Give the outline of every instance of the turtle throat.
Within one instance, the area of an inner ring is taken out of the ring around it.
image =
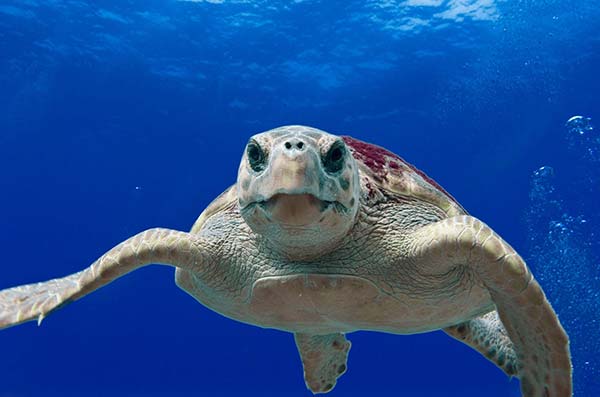
[[[289,257],[299,259],[308,257],[312,255],[320,255],[334,248],[340,240],[348,231],[352,221],[349,217],[349,211],[340,202],[322,200],[314,195],[306,193],[296,194],[278,193],[265,200],[252,203],[242,209],[242,214],[248,224],[254,232],[266,238],[274,250],[284,253]]]

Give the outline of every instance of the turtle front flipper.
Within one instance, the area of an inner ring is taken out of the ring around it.
[[[507,332],[499,318],[497,311],[493,311],[484,315],[450,327],[444,328],[445,332],[454,338],[470,346],[478,351],[505,372],[508,376],[513,376],[517,375],[518,367],[518,362],[516,353]]]
[[[464,265],[487,288],[495,304],[501,321],[514,347],[518,361],[517,375],[521,382],[521,391],[524,397],[572,397],[572,371],[568,338],[557,317],[539,285],[530,272],[522,258],[515,252],[513,248],[481,221],[471,216],[456,216],[425,226],[412,233],[412,259],[424,265],[420,272],[443,273]]]
[[[314,393],[326,393],[332,390],[337,382],[337,378],[346,372],[347,366],[347,358],[351,343],[346,339],[344,334],[339,333],[324,335],[316,335],[300,333],[295,333],[295,338],[296,344],[301,357],[304,370],[304,376],[307,387]]]
[[[39,283],[20,286],[0,291],[0,329],[36,319],[39,323],[51,312],[105,285],[124,274],[146,265],[154,263],[168,264],[190,270],[199,269],[211,258],[209,242],[195,235],[173,230],[156,228],[142,232],[128,239],[111,249],[86,269],[66,277]]]

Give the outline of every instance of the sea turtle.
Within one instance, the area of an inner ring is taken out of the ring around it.
[[[284,126],[251,137],[242,156],[237,182],[213,201],[199,217],[189,233],[161,228],[146,230],[120,243],[83,271],[63,278],[0,291],[0,329],[31,320],[41,321],[47,314],[142,266],[154,263],[175,265],[175,283],[207,307],[233,319],[250,324],[292,332],[302,361],[306,385],[313,393],[328,393],[345,371],[350,344],[344,334],[361,329],[398,334],[411,334],[440,329],[477,350],[508,374],[520,378],[522,394],[527,397],[567,397],[572,395],[571,365],[568,338],[557,317],[522,258],[486,224],[467,213],[453,197],[421,171],[387,150],[347,136],[339,137],[314,128],[302,126]]]

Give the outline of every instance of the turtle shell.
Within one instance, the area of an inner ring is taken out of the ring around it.
[[[341,136],[358,164],[363,192],[368,197],[374,196],[377,190],[396,196],[397,195],[409,198],[416,198],[432,204],[440,208],[450,217],[467,213],[463,207],[443,188],[423,172],[397,155],[380,146],[364,142],[349,136]]]
[[[199,216],[195,222],[190,232],[193,234],[199,233],[207,219],[217,213],[228,210],[235,211],[238,200],[236,184],[234,184],[227,189],[212,201]]]

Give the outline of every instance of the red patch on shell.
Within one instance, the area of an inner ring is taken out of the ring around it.
[[[407,167],[420,176],[428,183],[448,197],[453,202],[461,208],[463,207],[443,188],[439,184],[429,177],[423,172],[394,153],[380,146],[361,141],[349,136],[342,136],[341,138],[352,151],[354,156],[357,160],[361,161],[372,171],[375,178],[379,180],[387,180],[387,174],[386,165],[391,169],[398,173],[403,174],[401,164]]]
[[[353,150],[353,155],[356,157],[372,170],[373,174],[380,179],[386,180],[386,176],[384,168],[387,162],[388,157],[393,157],[400,159],[394,154],[379,146],[370,144],[353,138],[348,136],[342,136],[342,138],[346,144]]]

